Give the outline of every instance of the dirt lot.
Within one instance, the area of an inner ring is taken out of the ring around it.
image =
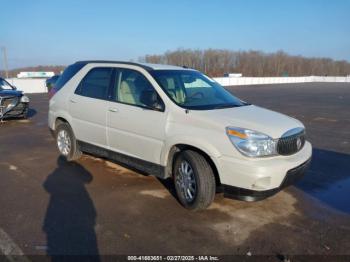
[[[321,255],[350,254],[350,84],[325,84],[312,83],[304,84],[233,87],[228,89],[246,101],[288,114],[299,119],[306,125],[308,137],[314,147],[313,164],[304,179],[297,184],[264,201],[249,203],[226,199],[218,195],[209,210],[194,213],[183,208],[173,195],[173,189],[170,181],[160,181],[151,176],[144,176],[107,161],[86,155],[76,163],[68,163],[59,158],[54,141],[47,128],[47,96],[42,94],[33,95],[29,120],[10,121],[0,124],[0,251],[14,254],[21,252],[27,255],[62,254],[123,254],[157,255],[162,254],[191,254],[204,255],[255,254],[272,255],[278,261],[284,255],[317,254]]]

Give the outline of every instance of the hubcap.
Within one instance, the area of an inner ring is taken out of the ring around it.
[[[71,147],[71,141],[68,132],[65,130],[61,130],[58,132],[57,139],[57,145],[59,150],[62,155],[66,156],[70,153]]]
[[[187,161],[183,160],[180,165],[178,172],[178,174],[176,177],[176,183],[182,194],[188,202],[192,202],[194,199],[196,195],[197,187],[195,178],[193,170],[191,166]]]

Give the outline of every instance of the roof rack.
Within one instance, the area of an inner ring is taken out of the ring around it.
[[[105,63],[118,64],[122,64],[138,66],[146,70],[147,71],[151,71],[154,69],[150,67],[139,63],[133,62],[122,61],[118,61],[100,60],[87,60],[85,61],[77,61],[76,63],[82,64],[97,63]]]

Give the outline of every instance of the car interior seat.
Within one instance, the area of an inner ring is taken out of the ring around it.
[[[176,84],[174,78],[160,77],[159,80],[161,84],[168,92],[174,101],[181,104],[184,103],[185,99],[185,95],[183,90],[182,89],[182,88],[177,85]]]
[[[131,81],[123,80],[120,85],[120,86],[118,90],[118,97],[119,101],[124,103],[131,104],[136,104],[135,91],[135,87],[133,82]]]

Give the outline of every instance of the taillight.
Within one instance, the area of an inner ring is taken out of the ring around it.
[[[50,89],[48,93],[48,96],[50,100],[56,93],[57,91],[54,87]]]

